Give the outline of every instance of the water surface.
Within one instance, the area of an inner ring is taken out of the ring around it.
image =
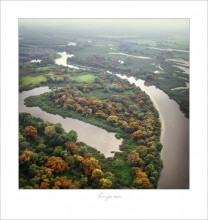
[[[56,59],[55,60],[55,64],[60,65],[66,66],[70,68],[77,69],[79,69],[79,67],[73,65],[67,64],[67,58],[73,57],[75,55],[71,54],[67,54],[66,52],[61,52],[57,53],[62,56],[61,57]]]
[[[130,57],[141,59],[153,59],[151,57],[139,56],[131,55],[123,53],[117,52],[109,52],[109,54],[116,55],[121,55],[125,56]]]

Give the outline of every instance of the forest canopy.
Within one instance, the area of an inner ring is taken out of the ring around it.
[[[156,188],[159,175],[162,165],[158,151],[153,145],[145,146],[140,145],[133,151],[126,150],[121,153],[117,154],[113,157],[107,158],[96,150],[82,142],[78,142],[78,136],[76,131],[65,132],[60,124],[53,124],[46,122],[39,118],[32,117],[29,113],[19,113],[19,120],[20,125],[19,140],[19,187],[22,189],[116,189],[131,188],[147,189]],[[134,142],[134,136],[132,139],[124,141],[121,148],[125,149],[128,141]],[[129,178],[126,179],[126,174]]]

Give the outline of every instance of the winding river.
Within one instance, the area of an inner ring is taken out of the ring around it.
[[[26,91],[25,91],[19,94],[19,112],[26,112],[31,114],[32,116],[42,118],[42,119],[51,123],[61,123],[66,132],[70,131],[71,130],[75,130],[78,134],[79,141],[83,141],[84,142],[90,146],[95,148],[102,153],[107,157],[111,157],[115,154],[111,152],[114,151],[119,151],[119,147],[122,142],[122,139],[116,139],[115,134],[116,133],[110,133],[105,130],[87,123],[81,121],[76,119],[68,118],[69,117],[64,118],[61,116],[48,113],[42,110],[41,108],[37,107],[27,107],[24,103],[24,99],[30,96],[33,96],[45,93],[50,91],[51,90],[47,87],[41,87]]]
[[[134,83],[149,95],[159,112],[162,125],[161,141],[163,145],[161,156],[163,161],[164,167],[161,173],[158,185],[159,189],[189,189],[189,121],[180,110],[178,104],[172,100],[161,90],[153,86],[146,86],[143,80],[137,80],[133,77],[128,77],[120,74],[116,74],[119,78],[127,79],[130,83]],[[80,121],[75,119],[68,118],[64,118],[60,116],[47,113],[43,111],[38,107],[26,107],[24,104],[24,99],[29,96],[36,95],[50,91],[48,87],[41,87],[28,91],[21,92],[19,98],[20,108],[20,112],[26,112],[30,113],[34,116],[41,118],[52,123],[61,123],[64,129],[68,131],[72,129],[77,131],[79,136],[79,140],[85,142],[98,150],[106,156],[113,156],[112,151],[119,151],[119,146],[122,141],[115,138],[115,134],[107,132],[103,129],[97,127]],[[67,56],[66,52],[61,54],[62,63],[60,64],[67,66],[66,60]]]
[[[161,141],[163,148],[161,153],[161,157],[163,161],[164,167],[162,170],[160,178],[158,184],[159,189],[189,189],[189,121],[180,110],[179,105],[175,101],[170,99],[163,91],[159,89],[154,86],[146,86],[144,80],[137,80],[133,77],[129,77],[116,74],[118,77],[126,79],[131,83],[135,83],[136,86],[138,86],[149,95],[160,114],[160,119],[162,124]],[[67,65],[66,61],[67,57],[61,56],[65,61],[65,65]],[[110,73],[112,72],[106,71]]]
[[[127,79],[131,83],[135,83],[136,86],[138,86],[149,95],[159,112],[162,124],[161,143],[163,144],[163,148],[161,154],[164,166],[158,184],[159,189],[189,189],[189,121],[180,110],[179,105],[173,100],[169,99],[168,95],[161,90],[153,86],[146,86],[143,80],[137,80],[133,77],[124,76],[117,74],[120,78]]]

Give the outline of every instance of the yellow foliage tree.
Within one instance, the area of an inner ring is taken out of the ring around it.
[[[103,179],[100,179],[99,183],[100,183],[102,189],[110,189],[112,185],[112,183],[109,179],[105,178],[101,178]]]
[[[24,130],[26,135],[26,136],[30,136],[31,138],[35,139],[37,135],[37,129],[35,127],[31,126],[27,126],[27,128],[26,126]]]

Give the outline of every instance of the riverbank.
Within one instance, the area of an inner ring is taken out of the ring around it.
[[[164,166],[161,172],[161,176],[158,183],[158,189],[189,189],[189,121],[180,110],[179,105],[173,100],[169,99],[168,95],[161,90],[152,85],[148,86],[149,85],[145,86],[145,81],[138,79],[136,81],[135,77],[131,77],[123,75],[119,75],[126,80],[127,78],[130,83],[134,83],[138,86],[150,96],[154,104],[157,108],[160,115],[161,127],[161,137],[160,139],[163,146],[161,153],[161,156]],[[179,176],[181,181],[177,181]]]

